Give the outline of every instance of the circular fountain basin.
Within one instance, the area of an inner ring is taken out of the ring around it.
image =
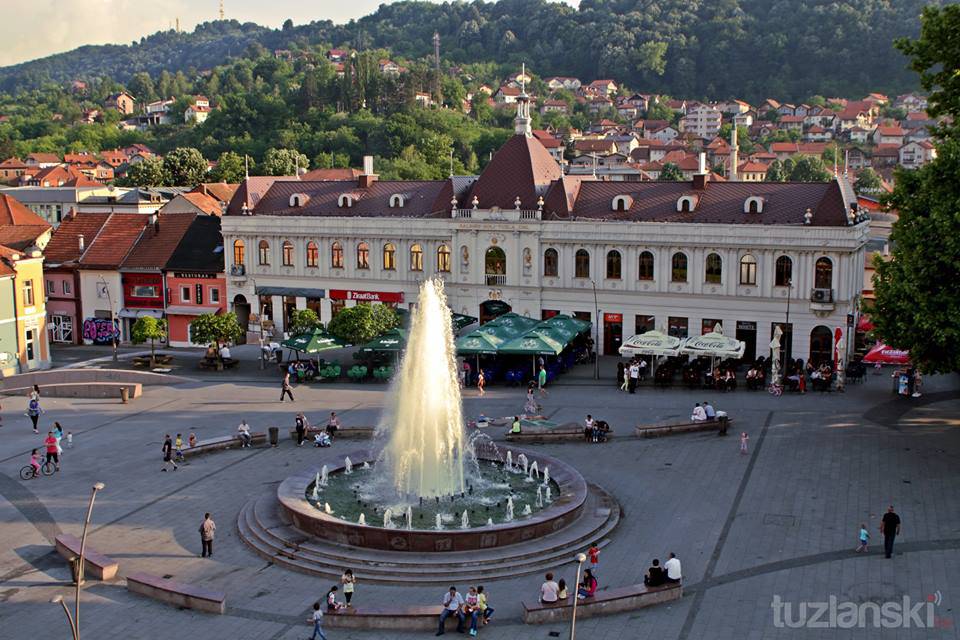
[[[521,505],[515,505],[515,520],[459,529],[459,516],[443,530],[427,529],[383,528],[382,523],[382,508],[377,516],[370,510],[365,515],[368,522],[364,525],[339,518],[336,513],[327,514],[309,501],[307,496],[319,470],[315,468],[287,478],[278,488],[278,499],[282,510],[299,530],[312,536],[351,546],[396,551],[429,552],[460,551],[498,547],[527,541],[554,533],[575,521],[581,513],[587,494],[587,483],[574,468],[555,458],[510,447],[498,447],[502,457],[510,450],[515,461],[522,452],[531,462],[536,461],[541,472],[548,465],[554,494],[552,502],[528,516],[520,514]],[[376,457],[369,449],[347,453],[355,468]],[[500,459],[482,448],[477,454],[478,461],[499,463]],[[330,477],[344,473],[344,466],[328,469]],[[402,528],[405,522],[403,514],[397,514],[393,521]]]

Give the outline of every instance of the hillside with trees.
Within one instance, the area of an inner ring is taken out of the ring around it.
[[[588,79],[609,77],[639,90],[690,98],[741,98],[754,101],[770,95],[797,101],[811,95],[842,95],[881,91],[894,94],[916,88],[916,79],[892,44],[897,37],[917,37],[922,6],[943,4],[926,0],[631,0],[582,0],[578,8],[544,0],[502,0],[493,3],[471,2],[436,3],[407,1],[381,5],[375,13],[341,26],[325,20],[297,26],[288,20],[280,30],[226,20],[201,24],[193,33],[160,32],[129,45],[88,46],[66,53],[0,69],[0,90],[10,92],[41,87],[44,83],[108,77],[125,83],[141,72],[195,75],[240,56],[279,49],[292,50],[321,45],[387,49],[393,55],[418,61],[432,53],[432,35],[438,31],[446,64],[489,62],[516,66],[525,61],[540,75],[573,75]]]

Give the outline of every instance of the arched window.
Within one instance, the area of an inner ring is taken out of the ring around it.
[[[389,208],[402,208],[405,203],[405,199],[403,195],[399,194],[392,194],[389,199]]]
[[[625,195],[619,195],[614,197],[611,203],[611,210],[618,212],[626,212],[631,208],[633,201],[632,197]]]
[[[438,272],[447,273],[451,271],[451,252],[448,246],[442,243],[437,250],[437,268]]]
[[[777,258],[775,265],[775,286],[785,287],[790,286],[792,279],[792,259],[784,255]]]
[[[832,261],[826,257],[821,257],[816,261],[815,268],[815,288],[820,289],[832,289]]]
[[[233,263],[236,265],[243,265],[245,262],[245,246],[242,240],[236,239],[233,244]]]
[[[544,253],[544,258],[543,275],[546,277],[558,277],[558,267],[559,259],[557,250],[553,248],[547,248]]]
[[[338,241],[334,241],[331,246],[331,268],[343,269],[344,265],[344,261],[342,244]]]
[[[706,257],[705,268],[705,283],[720,284],[722,280],[722,259],[717,253],[711,253]]]
[[[654,255],[649,251],[644,251],[639,254],[638,263],[638,279],[641,280],[652,281],[654,278]]]
[[[584,249],[578,249],[575,255],[575,278],[590,278],[590,254]]]
[[[612,250],[607,253],[606,260],[606,279],[621,279],[621,256],[620,251]]]
[[[752,255],[747,254],[741,257],[740,262],[740,285],[756,285],[757,261]]]
[[[764,201],[760,196],[753,196],[746,199],[744,203],[744,213],[762,213]]]
[[[301,193],[291,194],[289,201],[289,206],[292,208],[297,208],[305,206],[309,200],[309,196]]]
[[[677,212],[692,212],[696,207],[699,198],[690,195],[686,195],[679,198],[676,204],[676,208]]]
[[[394,244],[390,243],[386,243],[383,247],[383,269],[392,271],[396,269],[396,249]]]
[[[818,366],[825,363],[831,363],[833,360],[833,333],[828,326],[820,325],[814,328],[811,332],[810,339],[810,345],[809,362],[815,366]]]
[[[282,245],[282,262],[283,266],[293,266],[294,262],[294,248],[292,243],[288,241],[284,241]]]
[[[420,244],[413,244],[410,249],[410,269],[413,271],[423,271],[423,252]]]
[[[317,243],[313,241],[309,241],[306,246],[306,267],[318,267],[319,257],[319,249]]]
[[[495,246],[488,248],[485,254],[485,275],[506,276],[506,255],[502,248]]]
[[[341,208],[349,208],[353,206],[354,200],[353,196],[349,194],[341,194],[338,198],[338,206]]]
[[[259,253],[259,265],[269,265],[270,261],[269,258],[270,250],[269,243],[265,240],[261,240],[258,245]]]
[[[360,242],[357,246],[357,269],[369,269],[369,245],[365,242]]]
[[[672,256],[671,273],[671,282],[687,282],[688,264],[687,256],[681,252],[677,252]]]

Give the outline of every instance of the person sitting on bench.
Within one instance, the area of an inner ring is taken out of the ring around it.
[[[336,433],[340,426],[340,423],[335,411],[332,411],[326,425],[325,429],[327,434],[332,438]]]
[[[691,422],[698,422],[707,420],[707,416],[705,411],[703,407],[698,403],[696,403],[691,416]]]
[[[708,402],[710,401],[705,401],[702,406],[708,421],[712,421],[716,419],[716,412],[713,406]]]
[[[664,570],[660,565],[659,559],[654,559],[652,562],[652,566],[648,569],[644,577],[644,586],[653,587],[662,586],[666,580],[666,574]]]
[[[515,416],[512,424],[510,434],[521,434],[521,422],[519,416]]]

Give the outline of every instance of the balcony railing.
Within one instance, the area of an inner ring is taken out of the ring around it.
[[[541,220],[541,210],[509,209],[494,210],[486,209],[453,209],[450,216],[455,219],[470,219],[484,221],[498,221],[505,222],[532,221]]]
[[[506,274],[486,274],[486,286],[502,286],[506,284]]]

